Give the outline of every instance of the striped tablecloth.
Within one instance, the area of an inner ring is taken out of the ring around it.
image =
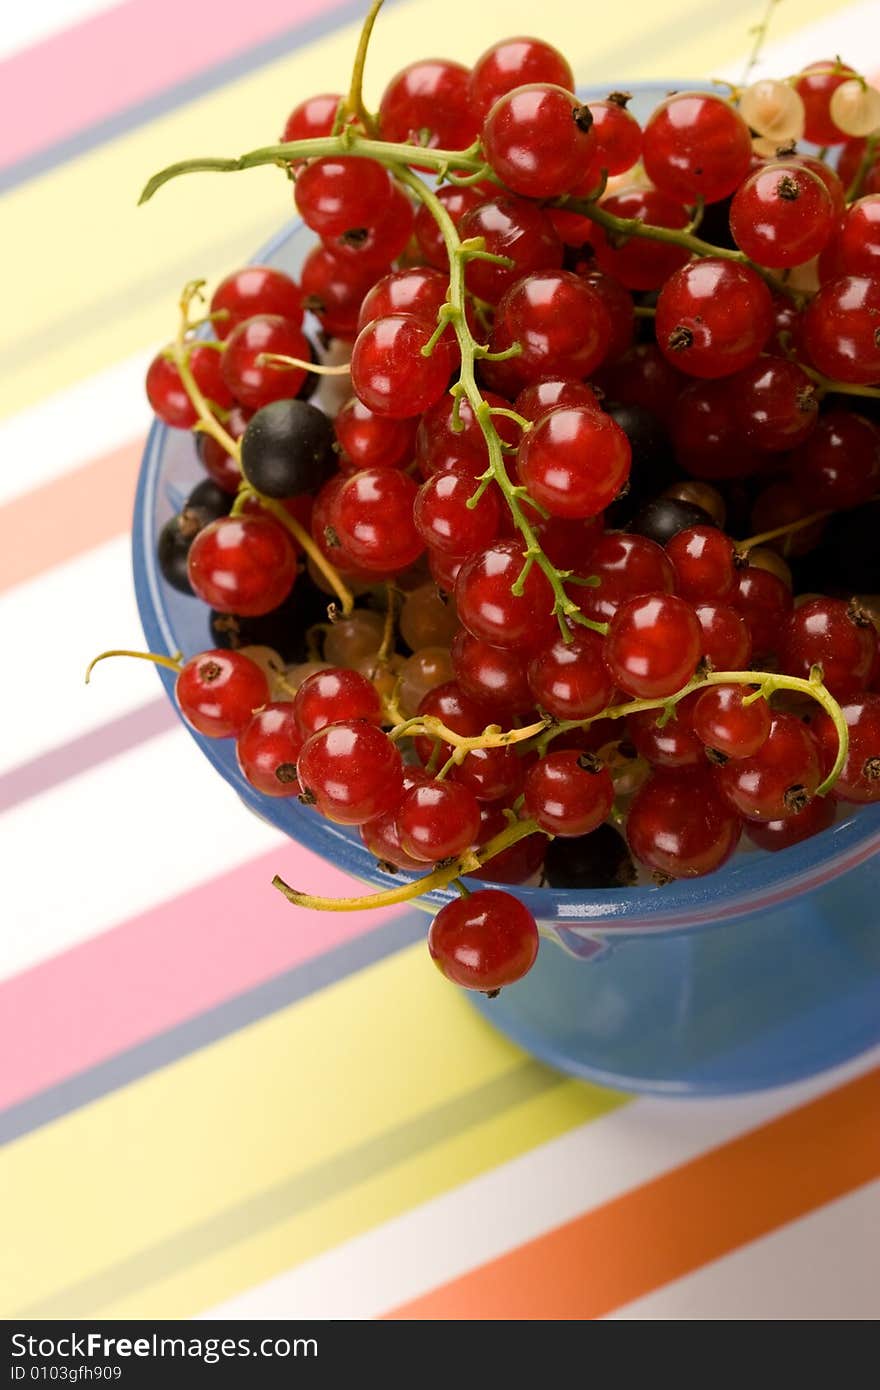
[[[101,648],[141,643],[129,571],[127,527],[147,416],[141,381],[148,355],[170,333],[179,286],[196,274],[212,279],[244,259],[290,214],[284,186],[271,171],[183,181],[139,211],[134,200],[147,173],[187,153],[232,153],[274,138],[288,109],[304,95],[344,83],[363,6],[334,0],[256,0],[230,7],[199,0],[46,0],[5,10],[0,25],[0,174],[3,254],[0,395],[0,631],[3,637],[2,845],[0,971],[0,1314],[68,1317],[797,1318],[877,1316],[880,1267],[880,1054],[787,1090],[717,1103],[660,1102],[594,1089],[550,1073],[495,1035],[435,973],[421,944],[424,919],[410,911],[329,919],[291,912],[268,886],[272,872],[339,890],[343,880],[243,810],[177,724],[147,667],[118,663],[84,689],[83,664]],[[628,0],[625,14],[553,0],[475,6],[471,0],[396,0],[380,17],[368,72],[369,94],[409,58],[440,50],[470,60],[500,33],[537,32],[563,46],[581,77],[620,86],[643,77],[738,73],[758,0]],[[778,9],[766,62],[784,71],[836,52],[863,68],[880,66],[880,3],[791,0]]]

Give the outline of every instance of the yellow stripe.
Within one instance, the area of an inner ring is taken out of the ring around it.
[[[4,1195],[3,1242],[0,1251],[0,1316],[27,1309],[58,1316],[86,1316],[96,1312],[181,1317],[325,1249],[570,1127],[623,1102],[624,1097],[561,1081],[541,1071],[481,1021],[463,998],[441,980],[419,945],[311,997],[11,1145],[0,1153],[0,1190]],[[483,1125],[479,1108],[462,1134],[430,1130],[433,1111],[460,1108],[475,1091],[492,1107],[493,1088],[501,1088],[508,1102]],[[330,1191],[320,1192],[322,1174],[350,1149],[366,1150],[372,1174],[365,1183],[357,1166]],[[298,1180],[317,1184],[318,1199],[282,1199],[267,1221],[262,1201]],[[255,1213],[230,1235],[229,1215],[249,1201]],[[394,1145],[393,1133],[408,1124],[415,1139]],[[419,1132],[427,1126],[431,1147],[419,1149]],[[385,1172],[381,1159],[385,1145],[393,1167]],[[169,1253],[164,1243],[187,1233]]]
[[[4,323],[17,325],[0,356],[0,415],[10,413],[151,343],[160,344],[172,332],[177,288],[198,274],[213,280],[249,254],[290,214],[290,193],[277,171],[260,170],[232,178],[196,176],[162,192],[150,206],[137,210],[134,202],[145,177],[159,166],[192,153],[232,153],[273,139],[288,109],[306,92],[339,87],[350,64],[357,26],[349,26],[42,177],[3,199],[4,260],[15,268],[4,289]],[[653,0],[629,0],[625,33],[611,21],[600,29],[595,13],[573,26],[570,0],[547,0],[538,8],[521,0],[505,7],[503,21],[509,32],[536,32],[562,45],[578,73],[601,80],[608,65],[608,85],[649,75],[706,73],[746,46],[752,7],[733,6],[728,18],[720,4],[707,15],[705,0],[692,0],[660,12]],[[444,2],[441,41],[435,45],[424,0],[411,0],[383,14],[375,36],[369,70],[369,90],[374,96],[398,65],[436,46],[470,61],[498,35],[499,11],[464,0]],[[842,6],[839,0],[798,0],[798,5],[782,6],[773,30],[776,36]]]

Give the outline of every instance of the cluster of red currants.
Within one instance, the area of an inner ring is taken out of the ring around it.
[[[183,336],[150,365],[146,390],[167,425],[195,429],[207,478],[162,532],[159,561],[167,581],[209,604],[215,648],[190,658],[177,677],[182,715],[204,736],[235,738],[242,775],[266,796],[298,796],[334,822],[359,827],[365,844],[387,870],[441,874],[589,889],[708,874],[730,859],[744,831],[757,847],[779,851],[828,827],[838,802],[880,801],[880,667],[875,536],[880,510],[880,167],[873,137],[880,97],[839,60],[815,64],[788,83],[766,81],[732,94],[672,93],[640,128],[622,94],[581,104],[565,57],[538,39],[498,42],[470,70],[451,61],[416,62],[391,81],[369,126],[337,94],[310,98],[292,112],[282,138],[339,146],[308,158],[286,149],[298,212],[319,238],[296,281],[271,267],[251,266],[224,279],[209,304],[213,341]],[[447,976],[490,992],[524,975],[538,950],[535,920],[511,894],[463,889],[431,925],[430,950]],[[319,354],[302,329],[308,311],[328,338],[351,342],[351,397],[331,417],[308,399]],[[441,150],[447,177],[432,194],[412,173]],[[799,138],[834,148],[837,160],[795,152]],[[343,606],[323,622],[331,591]],[[839,767],[841,722],[850,742]]]

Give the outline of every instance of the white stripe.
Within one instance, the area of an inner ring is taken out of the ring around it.
[[[25,48],[36,44],[99,13],[116,7],[120,0],[30,0],[29,4],[5,5],[3,13],[3,27],[0,33],[0,58],[6,58]]]
[[[205,1319],[313,1318],[364,1319],[376,1317],[663,1173],[878,1064],[879,1048],[853,1062],[798,1085],[726,1101],[684,1102],[643,1099],[570,1132],[329,1251],[203,1312]]]
[[[838,10],[784,38],[773,41],[772,19],[769,40],[763,47],[752,78],[768,76],[783,78],[796,73],[805,65],[838,55],[864,75],[876,78],[880,70],[880,47],[875,43],[880,36],[880,0],[863,0],[842,10]],[[722,66],[717,75],[736,82],[742,78],[745,58],[741,57],[736,61]],[[755,6],[756,22],[759,7]]]
[[[144,375],[154,352],[140,352],[47,398],[30,408],[0,420],[0,505],[53,480],[145,434],[153,418],[144,391]]]
[[[880,1183],[875,1182],[634,1302],[610,1317],[614,1320],[875,1320],[880,1314]]]
[[[243,863],[275,846],[289,854],[289,843],[284,836],[248,811],[221,779],[181,727],[85,773],[7,812],[0,820],[3,854],[0,979],[10,976]]]

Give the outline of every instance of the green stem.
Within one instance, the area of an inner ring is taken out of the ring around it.
[[[280,501],[269,497],[246,485],[240,488],[229,515],[236,516],[242,514],[245,502],[250,498],[255,498],[263,509],[273,515],[294,538],[301,549],[312,561],[333,589],[340,602],[344,616],[350,614],[354,606],[354,597],[339,572],[327,559],[308,531],[288,511]]]
[[[865,147],[861,160],[845,195],[847,203],[851,203],[859,198],[866,177],[873,164],[880,141],[880,134],[873,134],[866,138]]]
[[[364,106],[362,90],[364,71],[368,48],[374,24],[384,0],[373,0],[362,27],[352,71],[351,81],[345,104],[347,111],[364,125],[365,129],[373,131],[374,121]]]

